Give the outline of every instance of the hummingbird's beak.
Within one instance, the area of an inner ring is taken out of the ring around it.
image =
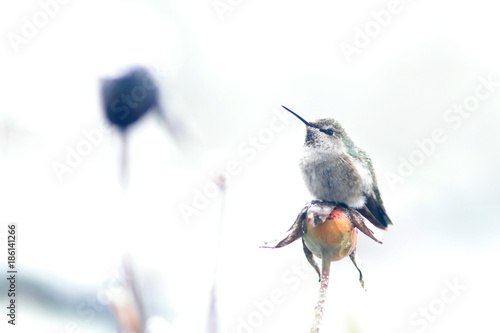
[[[317,126],[311,124],[304,119],[300,116],[291,110],[286,107],[282,105],[283,108],[288,111],[294,115],[300,120],[307,126],[311,127],[318,128]]]

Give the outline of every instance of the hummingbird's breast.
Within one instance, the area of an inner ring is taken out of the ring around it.
[[[304,155],[300,161],[300,166],[306,185],[311,193],[316,199],[342,203],[354,208],[362,207],[365,203],[365,195],[368,185],[370,177],[366,178],[363,166],[356,160],[344,152],[334,153],[330,151],[322,151],[305,147]]]

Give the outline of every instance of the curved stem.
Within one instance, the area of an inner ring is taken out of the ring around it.
[[[315,316],[312,327],[310,333],[318,333],[322,318],[324,310],[324,304],[326,300],[327,292],[329,282],[331,259],[333,258],[328,254],[322,254],[322,269],[320,287],[318,302],[315,308]]]
[[[127,185],[128,175],[128,142],[127,133],[124,131],[122,131],[121,136],[122,145],[121,162],[121,176],[122,188],[125,189]]]
[[[214,267],[213,272],[213,279],[209,297],[209,309],[207,329],[207,333],[215,333],[219,332],[219,311],[217,297],[217,273],[220,263],[220,259],[222,256],[223,251],[221,245],[224,228],[224,221],[226,202],[226,191],[227,187],[226,183],[227,181],[221,173],[219,177],[216,180],[218,185],[221,192],[221,202],[220,219],[218,227],[218,232],[216,244],[217,244],[216,250]]]

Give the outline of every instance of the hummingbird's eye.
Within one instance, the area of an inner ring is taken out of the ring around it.
[[[320,131],[330,136],[333,135],[334,131],[332,129],[328,129],[326,130],[322,130]]]

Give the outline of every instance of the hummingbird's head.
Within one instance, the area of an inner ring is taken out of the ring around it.
[[[294,112],[283,106],[285,109],[293,114],[303,122],[306,126],[306,135],[305,146],[311,148],[329,150],[333,149],[337,151],[348,149],[353,146],[352,140],[350,140],[342,126],[335,120],[331,118],[320,119],[312,122],[307,121]]]

